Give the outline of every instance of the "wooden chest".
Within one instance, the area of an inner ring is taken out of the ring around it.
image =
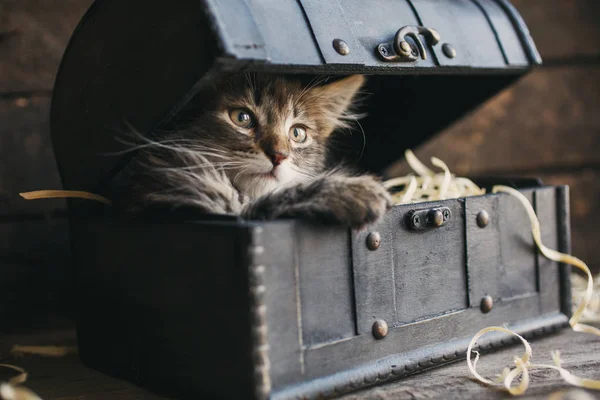
[[[76,262],[79,297],[78,338],[82,360],[91,367],[161,392],[197,398],[208,395],[221,398],[321,398],[375,385],[464,357],[469,338],[483,326],[505,324],[526,336],[544,334],[565,325],[570,311],[569,268],[543,259],[534,248],[527,215],[518,202],[507,195],[489,195],[394,207],[381,222],[361,232],[291,220],[256,222],[221,216],[201,216],[190,213],[148,216],[145,220],[125,220],[94,204],[71,200],[71,239]],[[64,57],[55,88],[52,112],[53,141],[65,189],[89,190],[109,197],[129,157],[107,157],[123,148],[115,136],[130,125],[149,135],[164,124],[210,81],[233,71],[258,71],[297,74],[303,77],[360,73],[370,75],[367,91],[371,93],[363,126],[369,139],[360,166],[378,173],[406,149],[418,145],[542,62],[524,24],[508,0],[372,0],[368,1],[276,0],[179,1],[97,0],[78,27]],[[542,223],[544,243],[561,251],[569,252],[568,188],[543,186],[535,180],[496,180],[481,184],[503,183],[517,187],[531,200]],[[445,220],[439,228],[415,229],[413,215],[424,215],[439,209]],[[481,348],[506,345],[512,340],[493,335]],[[350,151],[362,151],[362,143],[350,143]]]

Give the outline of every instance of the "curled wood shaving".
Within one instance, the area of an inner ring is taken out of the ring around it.
[[[82,191],[60,190],[40,190],[29,192],[19,193],[20,196],[27,200],[47,199],[52,198],[75,198],[92,200],[100,202],[109,205],[111,204],[111,201],[104,197],[99,195],[88,192]]]
[[[27,374],[24,369],[13,365],[5,364],[0,364],[0,367],[7,368],[17,371],[20,374],[8,380],[8,382],[0,383],[0,397],[4,400],[41,400],[41,398],[31,390],[20,385],[24,383],[27,379]]]
[[[588,305],[582,313],[580,321],[583,322],[600,323],[600,275],[596,275],[594,279],[593,293]],[[573,311],[575,311],[578,304],[582,301],[587,289],[588,280],[579,274],[573,273],[571,278]]]
[[[383,183],[384,187],[390,191],[395,204],[399,204],[416,203],[426,201],[432,201],[463,197],[481,195],[485,194],[485,189],[480,188],[469,179],[452,175],[446,164],[440,159],[434,157],[430,160],[434,166],[442,170],[442,172],[436,173],[421,162],[414,154],[411,150],[406,150],[405,155],[406,161],[416,174],[403,177],[389,179]]]
[[[516,368],[511,371],[506,368],[499,377],[501,381],[503,381],[506,388],[512,395],[521,394],[526,390],[529,383],[529,377],[527,369],[523,367],[528,364],[532,354],[532,350],[530,344],[523,337],[512,331],[504,327],[492,326],[480,330],[473,338],[469,344],[467,351],[467,361],[468,367],[472,374],[481,382],[490,385],[498,385],[498,381],[493,381],[480,375],[476,370],[476,366],[479,359],[479,352],[475,351],[476,355],[474,361],[471,361],[471,354],[473,347],[478,339],[489,332],[498,331],[517,336],[522,342],[526,349],[525,353],[520,357],[515,357]],[[511,381],[522,372],[523,378],[518,386],[515,389],[510,386]],[[509,381],[508,387],[505,382]]]
[[[62,357],[71,354],[77,353],[77,346],[36,346],[14,345],[12,349],[11,348],[11,353],[17,355],[36,355],[48,357]]]
[[[513,331],[503,327],[493,326],[482,329],[474,336],[469,345],[467,352],[467,362],[470,372],[482,383],[497,387],[504,389],[513,395],[519,395],[525,393],[529,386],[529,371],[537,369],[550,369],[558,371],[562,378],[571,385],[588,389],[600,390],[600,381],[591,379],[577,377],[561,366],[560,352],[556,350],[551,354],[555,365],[545,364],[534,364],[530,362],[532,355],[532,350],[528,341]],[[480,375],[476,369],[476,365],[479,358],[479,353],[473,350],[476,341],[485,334],[494,331],[500,331],[512,335],[517,336],[525,346],[526,350],[523,356],[514,358],[515,367],[513,369],[505,368],[497,381],[493,381]],[[513,386],[513,381],[521,375],[521,381],[515,386]],[[471,361],[471,355],[472,351],[476,353],[474,361]]]

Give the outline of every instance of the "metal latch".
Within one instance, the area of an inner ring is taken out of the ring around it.
[[[419,36],[420,34],[424,36],[431,47],[440,42],[441,38],[439,33],[433,29],[421,26],[405,26],[398,30],[392,43],[382,43],[377,46],[377,51],[381,58],[386,61],[416,62],[420,56],[423,60],[427,60],[426,50]],[[409,37],[417,44],[415,49],[405,38]]]
[[[441,227],[449,221],[452,215],[450,209],[446,207],[437,207],[435,208],[410,211],[407,216],[407,225],[414,230],[421,230]]]

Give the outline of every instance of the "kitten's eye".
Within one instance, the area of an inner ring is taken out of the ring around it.
[[[232,121],[238,126],[244,128],[250,128],[254,126],[254,121],[253,117],[247,110],[241,109],[234,109],[230,111],[229,115]]]
[[[300,126],[294,126],[290,129],[289,134],[290,138],[294,141],[298,143],[301,143],[306,141],[307,137],[306,129]]]

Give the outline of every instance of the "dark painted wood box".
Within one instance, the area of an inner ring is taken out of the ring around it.
[[[528,336],[544,334],[565,325],[570,311],[569,268],[543,259],[534,248],[527,215],[519,203],[507,195],[482,196],[394,207],[381,222],[360,232],[290,220],[258,222],[218,216],[154,215],[140,221],[120,218],[92,203],[70,201],[71,235],[79,294],[78,336],[81,358],[87,365],[154,390],[194,398],[210,395],[225,398],[312,398],[331,396],[394,379],[463,357],[470,338],[482,327],[505,324]],[[299,78],[357,73],[370,74],[364,126],[368,146],[350,141],[348,152],[362,153],[361,168],[379,173],[408,148],[418,145],[541,63],[527,29],[514,8],[506,0],[355,0],[183,1],[99,0],[93,5],[74,33],[57,78],[52,108],[52,135],[64,187],[111,196],[128,156],[107,156],[124,149],[115,136],[131,125],[146,135],[163,126],[210,81],[231,72],[258,71],[297,74]],[[562,251],[569,251],[568,188],[543,186],[534,181],[511,182],[528,196],[541,219],[544,243]],[[409,227],[411,214],[442,207],[448,210],[446,223],[437,229],[416,230]],[[512,342],[504,336],[490,336],[480,347],[487,348]],[[487,226],[476,219],[481,210],[489,214]],[[374,231],[380,235],[378,246],[372,246]]]

